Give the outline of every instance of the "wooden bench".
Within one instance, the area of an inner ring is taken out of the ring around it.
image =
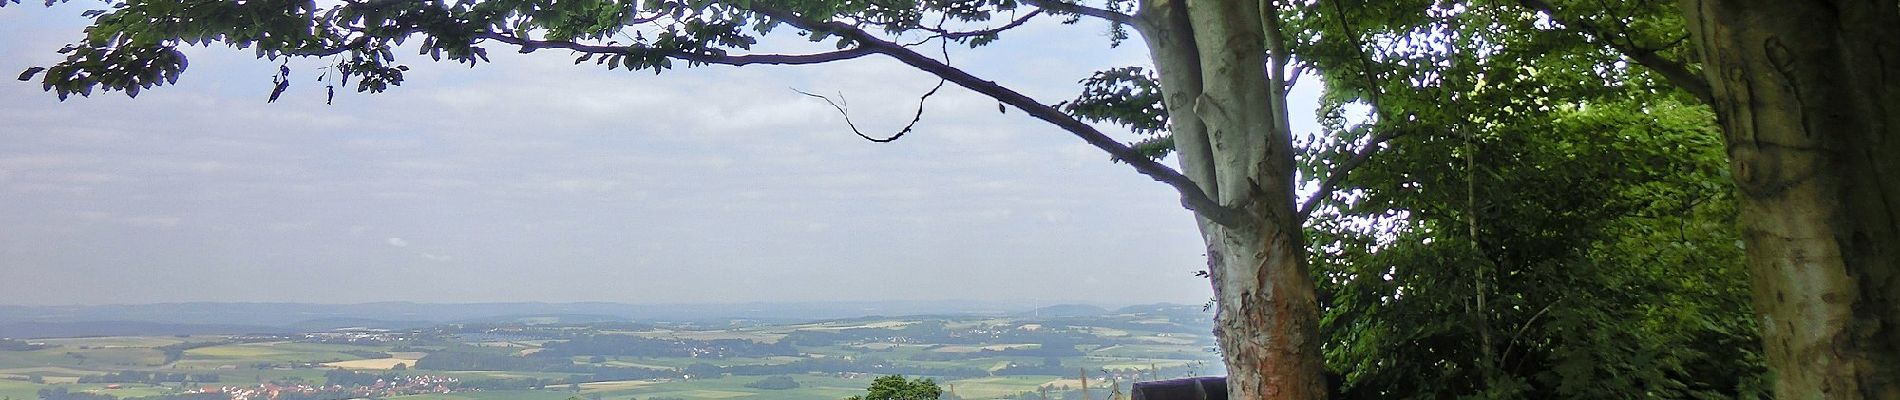
[[[1227,387],[1224,377],[1198,377],[1181,379],[1145,382],[1138,382],[1133,385],[1132,400],[1227,400]]]

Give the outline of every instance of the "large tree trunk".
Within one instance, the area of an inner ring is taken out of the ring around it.
[[[1683,9],[1704,57],[1705,74],[1712,85],[1714,107],[1726,136],[1732,171],[1742,194],[1742,227],[1769,367],[1776,373],[1775,397],[1786,399],[1900,399],[1900,4],[1893,0],[1683,0]]]
[[[1222,204],[1245,211],[1246,222],[1232,227],[1201,219],[1200,226],[1208,247],[1209,270],[1218,306],[1216,333],[1228,372],[1229,397],[1236,399],[1322,399],[1326,396],[1317,334],[1318,312],[1314,285],[1308,273],[1302,231],[1294,210],[1294,161],[1284,107],[1284,90],[1266,74],[1268,38],[1263,30],[1260,4],[1253,1],[1213,0],[1152,0],[1142,3],[1143,34],[1160,75],[1182,171]]]

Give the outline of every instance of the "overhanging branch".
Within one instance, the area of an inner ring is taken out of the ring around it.
[[[913,67],[1022,110],[1031,116],[1057,126],[1109,154],[1114,160],[1126,163],[1144,175],[1173,187],[1180,195],[1183,206],[1216,223],[1226,226],[1244,226],[1248,220],[1240,210],[1224,206],[1210,197],[1189,178],[1053,107],[1041,103],[1025,95],[916,52],[906,46],[877,37],[854,25],[835,21],[822,22],[809,19],[787,10],[755,3],[747,9],[805,30],[840,35],[851,40],[852,47],[837,51],[808,54],[755,54],[731,55],[609,45],[594,45],[565,41],[537,40],[505,33],[485,32],[474,35],[475,39],[492,40],[520,47],[525,51],[543,48],[563,49],[592,54],[658,54],[669,58],[700,63],[738,66],[758,64],[793,65],[813,64],[853,59],[872,54],[883,54]],[[1131,15],[1054,0],[1024,0],[1029,4],[1051,11],[1087,15],[1141,28],[1141,21]],[[997,29],[1008,29],[1023,24],[1033,14]]]
[[[924,39],[924,41],[940,38],[954,40],[987,35],[992,35],[1021,26],[1042,13],[1043,9],[1032,10],[1021,17],[1015,19],[1001,27],[971,31],[951,31],[938,28],[922,27],[920,29],[935,33],[931,37]],[[922,44],[922,40],[917,44]]]
[[[1712,92],[1708,81],[1700,75],[1690,71],[1686,65],[1680,62],[1662,57],[1653,49],[1639,47],[1625,37],[1620,41],[1586,19],[1578,19],[1559,13],[1552,4],[1544,0],[1520,0],[1519,3],[1526,7],[1543,13],[1559,24],[1574,29],[1603,43],[1637,63],[1660,74],[1671,83],[1697,97],[1707,104],[1712,104]]]
[[[1395,130],[1388,133],[1376,135],[1366,144],[1353,153],[1351,157],[1329,170],[1327,176],[1320,184],[1317,191],[1300,205],[1295,218],[1300,221],[1306,221],[1315,210],[1320,202],[1330,197],[1344,181],[1350,171],[1368,161],[1380,148],[1382,144],[1402,135],[1400,131]]]
[[[781,65],[796,65],[813,64],[853,59],[877,53],[871,49],[860,46],[837,51],[811,54],[753,54],[733,55],[667,51],[663,54],[667,57],[692,62],[737,66],[758,64]],[[491,32],[476,35],[477,38],[493,40],[529,49],[534,48],[555,48],[595,54],[628,54],[641,51],[659,51],[650,49],[638,49],[627,46],[590,45],[564,41],[534,40]]]
[[[818,22],[785,10],[755,4],[752,10],[802,29],[842,35],[853,40],[861,48],[888,56],[913,67],[1020,109],[1033,117],[1060,127],[1090,144],[1110,154],[1113,159],[1128,164],[1144,175],[1174,187],[1181,197],[1183,206],[1216,223],[1226,226],[1243,226],[1247,220],[1240,211],[1220,204],[1206,195],[1198,185],[1177,171],[1147,157],[1089,125],[1020,93],[918,53],[899,44],[884,40],[851,25],[837,22]]]

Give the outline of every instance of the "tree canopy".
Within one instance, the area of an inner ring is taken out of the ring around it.
[[[867,394],[860,396],[851,396],[849,400],[934,400],[939,398],[943,393],[933,380],[928,378],[907,379],[900,375],[890,375],[877,378],[867,389]]]

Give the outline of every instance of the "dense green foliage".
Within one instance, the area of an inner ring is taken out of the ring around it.
[[[82,392],[72,392],[62,387],[55,387],[51,388],[43,388],[38,393],[38,397],[43,400],[116,400],[115,396]]]
[[[1441,398],[1449,395],[1494,398],[1725,398],[1762,396],[1765,385],[1734,219],[1736,210],[1720,137],[1706,108],[1616,59],[1581,35],[1555,27],[1521,5],[1465,1],[1455,13],[1437,3],[1395,2],[1297,10],[1309,33],[1299,45],[1328,83],[1322,117],[1327,131],[1309,139],[1308,173],[1319,174],[1373,140],[1390,140],[1347,177],[1309,225],[1315,269],[1328,310],[1325,317],[1327,363],[1345,377],[1339,396],[1350,398]],[[1631,16],[1630,39],[1645,43],[1673,34],[1654,8],[1622,5],[1614,13]]]
[[[183,357],[184,353],[189,350],[199,348],[214,346],[226,343],[224,342],[183,342],[183,343],[161,346],[157,348],[164,356],[167,363],[175,361]]]
[[[848,400],[937,400],[944,393],[931,378],[906,379],[903,375],[892,375],[877,378],[867,390],[868,394],[861,396],[852,396]]]
[[[370,386],[385,378],[376,374],[352,371],[338,368],[324,372],[324,384],[328,385],[345,386]]]

